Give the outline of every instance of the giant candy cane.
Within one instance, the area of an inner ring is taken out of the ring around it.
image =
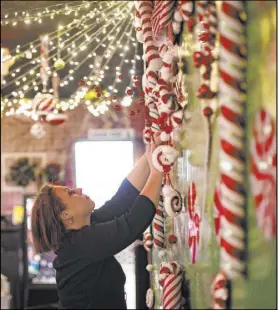
[[[224,272],[229,279],[234,278],[242,274],[246,274],[246,207],[246,179],[245,164],[246,140],[245,136],[246,132],[244,119],[246,119],[245,109],[246,105],[246,59],[247,55],[246,44],[245,25],[246,17],[244,1],[223,1],[221,7],[220,20],[222,21],[219,26],[220,34],[220,71],[221,79],[219,93],[220,109],[220,138],[221,142],[220,161],[221,182],[220,191],[220,196],[222,208],[221,213],[221,234],[220,238],[221,248],[221,265]]]

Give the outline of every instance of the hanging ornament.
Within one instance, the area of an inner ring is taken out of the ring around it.
[[[58,70],[60,70],[64,68],[65,66],[65,62],[61,59],[60,58],[58,59],[54,62],[54,67]]]
[[[46,132],[43,125],[39,122],[36,122],[36,123],[32,125],[30,131],[31,135],[38,139],[40,139],[45,136]]]
[[[54,96],[50,94],[44,93],[37,93],[32,102],[32,109],[38,113],[39,114],[47,114],[47,113],[52,111],[55,107],[55,103]]]
[[[231,284],[223,272],[219,272],[215,277],[211,287],[211,291],[212,305],[211,309],[231,309],[230,305],[231,303]]]
[[[277,165],[276,158],[277,157],[276,142],[275,121],[267,111],[262,109],[256,113],[253,128],[253,134],[250,146],[251,165],[252,169],[251,176],[251,188],[256,211],[257,222],[266,240],[270,240],[276,237],[276,207],[276,202],[277,198],[276,191],[277,187],[276,172]]]
[[[177,216],[181,211],[182,209],[182,199],[181,195],[178,191],[174,189],[169,185],[165,185],[162,190],[162,191],[164,198],[164,203],[165,211],[167,212],[168,216],[173,217]]]
[[[152,160],[155,167],[158,170],[165,173],[169,172],[172,165],[173,165],[179,154],[174,148],[168,145],[162,145],[157,147],[154,151],[152,155]]]

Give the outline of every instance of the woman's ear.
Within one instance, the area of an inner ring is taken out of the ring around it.
[[[62,220],[69,220],[70,218],[70,216],[68,212],[64,210],[64,211],[61,212],[61,216],[60,214]]]

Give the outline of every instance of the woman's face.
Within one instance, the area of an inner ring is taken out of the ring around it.
[[[74,219],[82,220],[86,218],[91,215],[92,211],[94,210],[95,204],[88,196],[83,194],[81,188],[69,189],[71,188],[60,186],[55,186],[54,191],[55,195],[63,202],[66,207],[66,208],[63,212],[68,216],[73,218]]]

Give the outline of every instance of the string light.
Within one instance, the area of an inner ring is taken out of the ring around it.
[[[62,100],[59,104],[59,106],[64,112],[68,109],[73,109],[78,106],[79,102],[81,101],[88,89],[86,88],[79,88],[71,98],[68,102]],[[114,36],[109,36],[109,33],[107,36],[108,41],[112,41],[111,40],[120,42],[119,47],[121,49],[125,52],[130,49],[124,47],[130,45],[130,41],[135,41],[135,39],[131,37],[128,38],[128,42],[121,42],[121,39],[128,34],[124,31],[120,32],[122,33],[121,38],[117,40],[117,36],[119,33],[120,27]],[[78,66],[76,68],[69,70],[69,74],[66,76],[69,81],[63,79],[63,83],[67,86],[68,82],[74,80],[74,73],[87,59],[97,55],[95,52],[90,51],[85,59],[80,62],[73,62]],[[107,65],[114,55],[118,48],[110,48],[109,56],[103,65],[98,64],[100,69],[101,67],[99,80],[101,81],[104,77],[105,73],[110,67]],[[19,114],[30,115],[30,112],[24,110],[20,103],[21,111],[18,107],[16,111],[13,106],[13,108],[6,112],[6,115],[12,115],[15,113]],[[107,105],[111,103],[110,102],[104,100],[99,106],[99,111],[102,115],[107,109]],[[90,73],[87,78],[88,82],[88,85],[94,81],[95,86],[98,84]],[[123,9],[122,11],[118,8],[116,11],[120,17],[127,16],[126,12]],[[116,79],[114,79],[114,83],[112,87],[111,91],[117,94],[118,90],[114,88]],[[32,81],[32,85],[35,85],[34,90],[38,90],[38,85],[42,84],[39,82],[36,86],[36,81]],[[105,41],[98,40],[99,46],[105,47]],[[79,51],[84,51],[87,47],[84,48],[84,44],[79,47]],[[5,98],[0,103],[7,102],[5,103],[12,103]],[[19,99],[14,99],[13,102],[19,105]],[[119,71],[124,61],[124,56],[118,69]],[[19,95],[23,98],[24,93],[19,91],[18,90]],[[135,64],[135,61],[125,61],[126,63],[130,63]],[[28,84],[24,84],[25,89],[29,88]],[[89,106],[91,111],[95,111],[90,104]],[[111,95],[108,93],[104,96],[108,98]],[[85,40],[89,42],[90,38],[87,36]],[[141,59],[139,55],[135,55],[137,59]],[[109,24],[112,24],[118,26],[114,21]],[[33,75],[34,73],[30,71],[28,75]],[[4,110],[1,105],[1,115]],[[107,34],[107,26],[105,30]],[[114,46],[116,46],[116,42],[114,42]],[[130,4],[128,4],[129,9],[130,8]],[[132,15],[129,14],[131,18]],[[131,19],[129,17],[129,22]],[[58,113],[58,110],[55,111]],[[131,34],[131,30],[129,34]],[[103,31],[103,29],[100,30]]]

